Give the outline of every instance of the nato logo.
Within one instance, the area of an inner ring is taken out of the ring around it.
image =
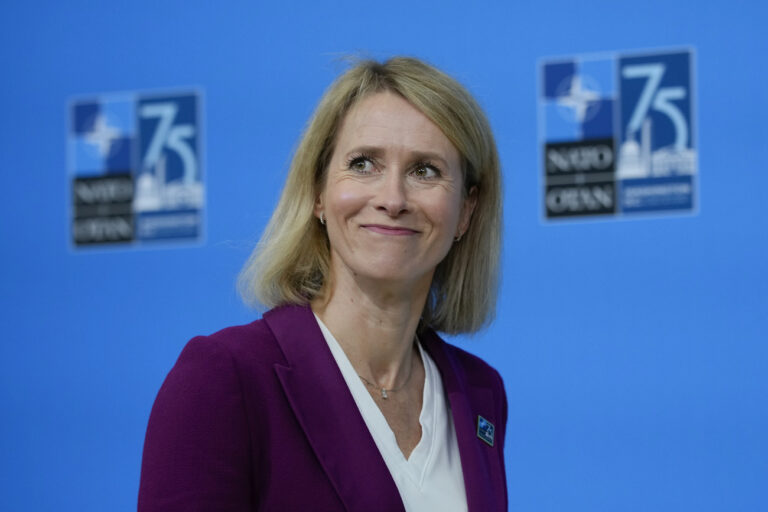
[[[612,55],[582,56],[541,62],[540,121],[543,143],[544,211],[547,219],[590,216],[617,217],[639,213],[660,213],[690,211],[694,208],[695,178],[697,168],[693,121],[693,103],[692,56],[689,50],[636,55]]]
[[[200,161],[199,95],[195,93],[148,94],[132,93],[121,95],[107,95],[73,100],[70,105],[69,152],[69,167],[72,180],[72,239],[76,246],[122,243],[136,244],[161,241],[199,240],[201,233],[204,191]]]
[[[477,424],[477,437],[483,441],[490,446],[494,446],[494,438],[495,428],[493,424],[489,421],[483,417],[478,415]]]

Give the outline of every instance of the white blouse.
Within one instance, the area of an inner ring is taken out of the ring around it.
[[[319,318],[315,315],[320,328],[360,412],[394,480],[407,511],[438,510],[442,512],[467,512],[467,506],[463,476],[456,434],[449,404],[444,392],[440,375],[435,363],[419,343],[418,347],[425,369],[425,379],[422,410],[419,419],[422,431],[421,439],[407,460],[400,449],[393,432],[341,347],[332,334]]]

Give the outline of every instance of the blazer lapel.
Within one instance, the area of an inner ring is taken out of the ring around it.
[[[495,409],[492,393],[489,388],[470,386],[466,381],[464,372],[458,367],[458,363],[446,349],[446,344],[431,330],[420,338],[440,371],[445,391],[449,400],[456,432],[465,486],[468,508],[469,512],[478,511],[500,510],[504,507],[498,503],[499,498],[493,484],[495,478],[491,471],[501,471],[495,456],[489,457],[491,448],[477,437],[477,428],[478,414],[488,418],[493,418]]]
[[[268,312],[263,316],[272,331],[286,358],[288,366],[275,365],[275,370],[295,415],[317,457],[341,499],[348,510],[385,511],[405,511],[399,492],[351,395],[310,308],[306,306],[286,306]]]

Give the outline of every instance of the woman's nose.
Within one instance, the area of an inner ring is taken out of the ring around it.
[[[376,208],[387,213],[390,217],[395,217],[407,212],[409,208],[408,203],[406,187],[406,177],[398,169],[390,169],[384,176],[377,194],[376,201],[377,201]]]

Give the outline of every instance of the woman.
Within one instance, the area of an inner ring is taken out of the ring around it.
[[[343,74],[324,95],[296,152],[280,203],[240,279],[244,295],[274,308],[258,321],[190,340],[163,385],[151,413],[144,450],[138,510],[357,510],[507,510],[503,452],[507,405],[502,382],[497,372],[479,359],[443,342],[435,332],[475,332],[491,318],[494,310],[500,240],[501,196],[499,163],[490,127],[474,99],[452,78],[414,58],[394,58],[384,63],[362,62]]]

